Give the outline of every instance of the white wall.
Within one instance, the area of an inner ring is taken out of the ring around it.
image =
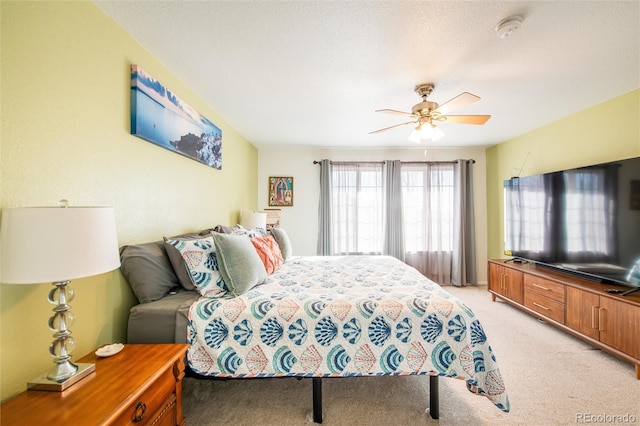
[[[450,149],[430,149],[425,153],[424,149],[407,149],[403,150],[393,149],[327,149],[288,147],[269,147],[261,146],[258,150],[258,210],[268,208],[268,178],[272,176],[294,176],[294,198],[292,207],[281,207],[281,225],[289,234],[295,255],[316,255],[318,227],[319,165],[314,165],[313,160],[329,159],[333,161],[375,161],[390,160],[413,161],[449,161],[459,159],[474,159],[474,188],[477,264],[477,274],[479,283],[486,283],[487,236],[486,173],[485,147]]]

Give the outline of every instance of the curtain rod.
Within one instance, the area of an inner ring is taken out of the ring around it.
[[[409,161],[407,162],[401,161],[401,164],[453,164],[458,161]],[[345,162],[339,161],[330,161],[331,164],[337,163],[342,164],[384,164],[384,161],[343,161]],[[464,160],[475,164],[476,161],[474,159]],[[314,160],[312,164],[320,164],[320,161]]]

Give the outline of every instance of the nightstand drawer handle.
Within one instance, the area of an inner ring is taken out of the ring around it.
[[[133,418],[133,422],[136,423],[140,422],[144,417],[146,413],[146,405],[144,402],[140,401],[141,402],[138,402],[135,409]]]

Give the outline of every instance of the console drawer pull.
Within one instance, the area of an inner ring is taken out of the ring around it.
[[[532,285],[537,288],[542,289],[547,291],[551,290],[549,288],[533,283]]]
[[[596,329],[596,331],[599,327],[599,307],[597,306],[592,306],[592,311],[591,315],[592,321],[592,329]]]
[[[542,309],[547,310],[551,310],[551,308],[546,307],[535,302],[531,302],[534,303],[532,304]]]
[[[146,413],[146,405],[144,402],[140,401],[136,405],[133,417],[133,422],[136,423],[140,422],[144,417]]]

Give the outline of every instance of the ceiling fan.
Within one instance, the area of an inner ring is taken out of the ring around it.
[[[424,139],[429,140],[438,140],[445,134],[437,128],[436,123],[443,123],[470,124],[482,125],[492,116],[488,115],[447,115],[451,112],[480,100],[480,97],[467,92],[462,93],[441,105],[435,102],[426,101],[428,97],[434,89],[434,84],[420,84],[415,87],[415,92],[422,97],[422,102],[413,106],[411,113],[390,109],[382,109],[374,111],[411,117],[410,121],[398,124],[371,132],[370,134],[379,133],[397,127],[410,124],[417,124],[409,139],[417,143]]]

